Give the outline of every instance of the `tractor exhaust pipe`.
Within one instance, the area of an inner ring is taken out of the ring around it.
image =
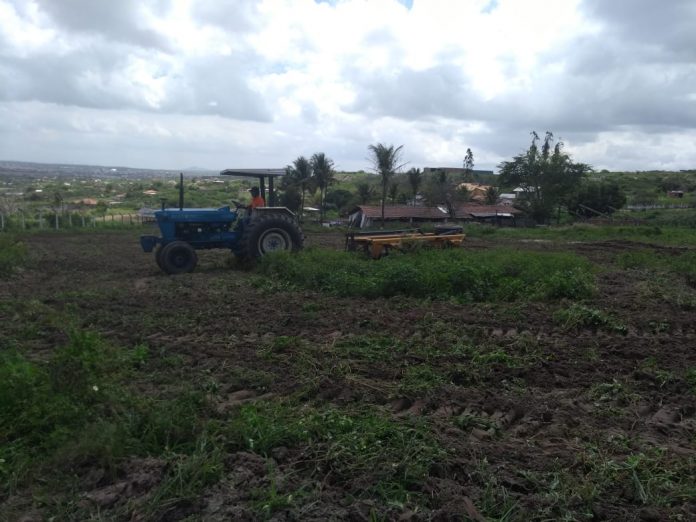
[[[180,173],[179,194],[179,210],[183,210],[184,206],[184,196],[183,177],[183,173]]]

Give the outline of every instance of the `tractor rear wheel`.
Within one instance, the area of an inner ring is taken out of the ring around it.
[[[239,256],[243,259],[255,259],[272,252],[283,251],[297,251],[302,248],[303,236],[299,226],[292,217],[284,213],[264,213],[253,218],[250,223],[246,225],[241,241]]]
[[[162,269],[167,273],[172,275],[182,273],[191,272],[195,269],[198,260],[196,252],[189,243],[182,241],[174,241],[164,246],[158,256],[159,263]]]

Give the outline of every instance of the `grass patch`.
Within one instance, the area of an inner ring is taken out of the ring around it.
[[[640,269],[645,270],[660,271],[682,277],[691,287],[696,287],[696,252],[686,252],[681,254],[657,252],[645,250],[621,253],[616,257],[615,262],[621,267],[625,269]]]
[[[685,375],[687,383],[690,385],[693,393],[696,394],[696,367],[692,367],[692,368],[687,369]]]
[[[53,496],[91,466],[102,469],[107,477],[116,477],[120,464],[133,457],[158,457],[167,461],[169,472],[147,508],[149,513],[160,513],[177,500],[194,498],[221,470],[219,449],[208,430],[211,411],[204,393],[184,388],[169,390],[167,397],[146,397],[127,386],[148,363],[149,351],[143,344],[127,349],[112,346],[90,331],[75,330],[69,333],[69,342],[55,350],[50,359],[39,361],[31,360],[17,350],[0,352],[0,478],[2,495],[10,495],[28,484],[36,477],[52,477],[48,482],[42,480],[34,494],[41,496],[44,487]],[[69,506],[47,505],[47,510],[69,511],[72,518],[86,518],[84,504],[75,503]]]
[[[386,417],[374,410],[368,409],[350,413],[340,411],[330,406],[318,408],[286,401],[268,401],[241,407],[237,415],[224,429],[228,442],[238,449],[249,450],[267,456],[277,447],[295,448],[302,447],[303,461],[311,462],[322,476],[329,472],[343,481],[346,488],[356,495],[370,495],[373,489],[386,501],[392,500],[387,492],[410,491],[416,489],[428,472],[431,465],[446,454],[430,436],[422,423],[403,424]],[[367,476],[371,484],[364,484]]]
[[[19,267],[23,266],[27,258],[27,250],[25,245],[14,236],[2,233],[0,233],[0,277],[6,277],[16,272]]]
[[[553,315],[553,321],[566,330],[573,330],[583,328],[602,329],[625,334],[627,331],[627,327],[611,316],[600,310],[576,303],[572,303],[569,307],[555,311]]]
[[[554,241],[597,241],[622,240],[681,246],[686,245],[696,245],[696,229],[689,227],[668,226],[660,227],[652,225],[628,226],[594,225],[575,224],[570,226],[558,226],[530,228],[491,227],[476,225],[466,226],[464,232],[471,237],[482,237],[516,239],[536,239]]]
[[[376,262],[357,254],[318,249],[309,249],[297,254],[280,253],[262,258],[259,268],[260,272],[282,284],[313,289],[340,296],[358,296],[372,298],[402,295],[420,298],[441,299],[455,299],[461,302],[532,300],[557,299],[561,298],[580,299],[591,296],[595,289],[592,265],[582,257],[567,253],[522,252],[511,249],[499,249],[485,252],[419,250],[406,255],[393,255]]]

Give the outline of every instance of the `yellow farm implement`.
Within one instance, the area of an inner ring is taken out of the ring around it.
[[[437,248],[449,248],[461,245],[465,238],[461,227],[448,227],[446,228],[439,228],[433,233],[424,233],[420,229],[367,232],[354,232],[346,234],[346,250],[352,251],[361,249],[374,259],[378,259],[384,255],[388,254],[390,250],[395,249],[403,251],[417,245],[425,245]]]

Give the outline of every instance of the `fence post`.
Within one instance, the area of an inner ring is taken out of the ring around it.
[[[68,215],[68,223],[70,228],[72,228],[73,225],[72,220],[72,215],[70,212]]]
[[[96,219],[93,215],[92,217],[92,224],[93,228],[96,228]]]
[[[26,228],[25,214],[23,210],[21,213],[22,223],[22,229],[25,230]]]
[[[4,230],[5,224],[4,220],[4,216],[1,212],[0,215],[0,230]]]
[[[85,220],[84,215],[81,215],[81,222],[83,229],[85,226]]]
[[[58,230],[59,228],[59,217],[57,211],[55,214],[55,229]]]
[[[43,227],[43,222],[42,213],[40,210],[39,215],[39,228],[42,229]]]

